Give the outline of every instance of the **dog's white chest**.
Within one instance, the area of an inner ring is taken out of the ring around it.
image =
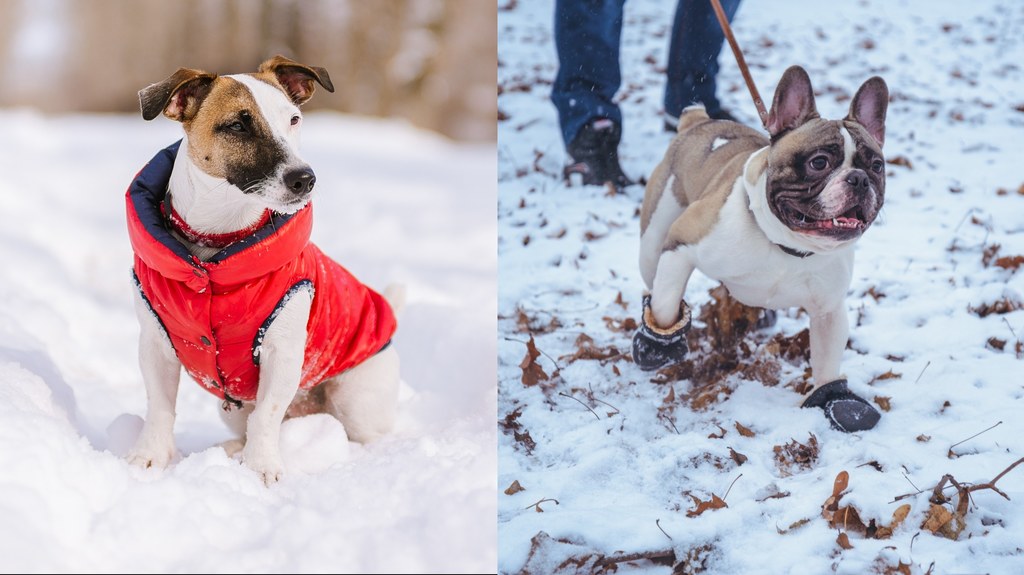
[[[720,213],[720,219],[707,236],[696,246],[697,268],[710,277],[720,281],[727,287],[731,295],[746,305],[770,308],[802,307],[811,311],[834,307],[844,299],[852,275],[853,255],[852,248],[800,258],[787,253],[768,239],[757,225],[746,204],[746,194],[734,189]]]

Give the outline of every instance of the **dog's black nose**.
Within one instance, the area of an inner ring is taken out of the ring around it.
[[[284,174],[284,181],[286,186],[296,195],[304,195],[311,192],[315,183],[315,175],[311,169],[307,168],[292,170]]]
[[[863,170],[854,170],[847,175],[846,182],[849,184],[857,191],[866,191],[869,187],[869,178]]]

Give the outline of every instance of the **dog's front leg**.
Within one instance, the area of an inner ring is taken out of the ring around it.
[[[127,458],[130,463],[145,468],[153,467],[164,468],[175,455],[175,445],[173,433],[176,399],[180,375],[180,363],[168,338],[154,313],[137,290],[135,297],[135,307],[140,327],[139,352],[139,362],[147,394],[147,414],[142,431]]]
[[[679,245],[672,249],[664,250],[659,259],[650,296],[645,297],[640,326],[633,338],[633,360],[640,368],[646,370],[658,369],[670,363],[677,363],[683,360],[688,351],[685,336],[690,327],[690,310],[683,300],[686,287],[695,267],[694,255],[688,246]]]
[[[299,387],[307,337],[306,329],[312,302],[311,288],[297,290],[283,305],[280,311],[267,330],[259,352],[260,362],[259,384],[255,406],[247,421],[246,432],[246,442],[242,456],[246,465],[258,473],[268,486],[282,478],[283,464],[280,453],[280,428],[287,409],[293,400]]]
[[[816,386],[813,392],[804,400],[802,407],[809,408],[817,407],[822,409],[827,419],[835,429],[846,432],[856,432],[872,429],[880,419],[880,413],[867,401],[849,390],[846,380],[840,378],[839,369],[840,361],[848,339],[848,321],[845,309],[841,306],[825,313],[812,312],[810,323],[810,340],[812,373]]]
[[[841,358],[847,344],[849,332],[849,325],[846,310],[840,306],[823,313],[821,312],[812,313],[810,319],[810,359],[813,379],[816,385],[821,385],[835,380],[840,377],[840,370]]]

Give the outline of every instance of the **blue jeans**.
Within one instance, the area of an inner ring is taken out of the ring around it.
[[[554,32],[559,68],[552,90],[551,98],[558,112],[564,143],[568,145],[584,125],[596,118],[609,118],[622,127],[621,110],[612,100],[621,83],[619,56],[624,0],[556,0]],[[710,114],[721,109],[715,93],[715,80],[718,70],[718,56],[722,47],[724,36],[708,0],[678,0],[668,54],[667,79],[664,100],[665,113],[677,117],[686,105],[699,102],[704,104]],[[739,0],[720,0],[730,22],[738,7]]]

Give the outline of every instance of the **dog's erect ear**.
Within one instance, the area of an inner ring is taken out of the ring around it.
[[[812,86],[807,72],[801,66],[791,66],[784,73],[777,87],[766,126],[769,133],[773,138],[785,132],[798,127],[811,119],[818,118]]]
[[[260,64],[259,73],[271,73],[275,75],[278,81],[295,104],[300,105],[309,100],[313,94],[315,89],[314,80],[330,92],[334,92],[334,86],[325,68],[304,65],[293,61],[280,55],[278,55]]]
[[[152,120],[162,112],[168,118],[181,122],[189,120],[196,114],[202,101],[208,94],[216,75],[193,69],[180,68],[172,75],[163,81],[149,86],[139,91],[140,106],[144,120]]]
[[[846,119],[855,121],[864,126],[877,142],[880,147],[884,146],[885,123],[889,94],[886,82],[881,78],[877,76],[868,79],[859,89],[852,100],[849,113]]]

